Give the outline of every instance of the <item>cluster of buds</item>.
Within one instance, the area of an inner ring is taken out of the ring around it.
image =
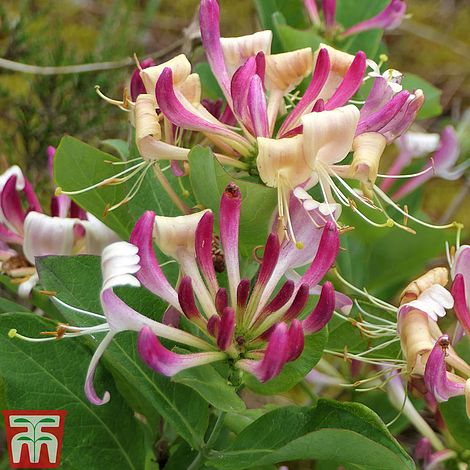
[[[150,165],[156,166],[159,160],[169,160],[176,175],[181,176],[186,169],[179,164],[187,160],[191,145],[209,140],[215,148],[214,158],[238,171],[241,178],[245,174],[258,175],[264,184],[278,189],[279,212],[287,237],[296,242],[289,218],[289,201],[292,193],[302,195],[301,201],[305,201],[305,192],[316,185],[321,191],[321,202],[308,197],[308,205],[322,208],[323,215],[335,220],[338,215],[338,202],[349,207],[375,226],[390,226],[395,223],[386,213],[380,201],[376,204],[372,199],[376,196],[408,217],[384,192],[375,186],[381,156],[386,146],[404,133],[413,122],[424,100],[423,91],[408,92],[400,86],[402,75],[394,70],[380,74],[380,68],[360,51],[354,56],[322,44],[316,52],[307,48],[271,55],[272,32],[268,30],[241,37],[225,38],[220,36],[218,0],[201,0],[199,17],[201,37],[208,61],[227,103],[224,110],[221,102],[212,103],[201,99],[201,84],[199,75],[191,72],[191,64],[183,53],[158,66],[148,60],[142,63],[132,76],[130,90],[123,101],[107,100],[130,112],[130,119],[136,130],[136,143],[143,160],[125,171],[143,171]],[[371,92],[361,109],[350,102],[365,80],[373,78],[374,82]],[[387,216],[384,223],[371,222],[357,206],[372,207]],[[303,96],[295,89],[310,74],[311,78]],[[363,192],[357,190],[344,179],[359,181]],[[353,151],[353,161],[349,165],[340,163]],[[367,65],[372,66],[373,72],[366,74]],[[396,8],[394,0],[388,8]]]
[[[406,10],[406,4],[404,0],[391,0],[385,8],[375,16],[354,25],[345,30],[336,20],[336,0],[322,0],[323,23],[316,0],[304,0],[304,5],[311,21],[318,28],[324,29],[325,33],[330,36],[339,34],[342,39],[362,32],[374,29],[391,30],[397,28],[401,23],[405,16]]]
[[[107,392],[101,399],[94,390],[93,379],[97,364],[105,349],[115,335],[125,330],[138,331],[138,349],[143,360],[151,367],[163,375],[172,376],[185,369],[224,360],[230,363],[234,372],[252,374],[261,382],[268,381],[279,374],[285,364],[298,358],[304,349],[304,336],[316,333],[328,323],[335,309],[345,312],[351,308],[351,301],[335,291],[331,282],[326,282],[320,286],[320,282],[335,260],[339,249],[339,234],[335,224],[330,221],[320,228],[314,229],[310,227],[306,235],[308,243],[304,250],[298,250],[289,240],[280,241],[274,227],[267,239],[257,276],[253,281],[241,277],[239,261],[239,225],[241,206],[241,192],[232,182],[226,188],[221,198],[219,215],[220,239],[225,267],[227,288],[221,287],[214,267],[213,246],[214,214],[209,210],[176,217],[157,216],[151,211],[144,213],[135,226],[129,242],[117,242],[105,248],[102,255],[103,282],[101,300],[104,316],[89,312],[105,321],[93,327],[59,326],[60,338],[108,332],[95,352],[89,368],[85,389],[87,395],[94,404],[102,404],[110,400]],[[112,289],[120,285],[143,286],[169,305],[160,322],[151,319],[130,308]],[[169,282],[156,258],[153,246],[154,242],[164,254],[175,259],[181,269],[176,288]],[[293,200],[293,222],[298,229],[305,232],[305,213],[297,202]],[[167,339],[189,349],[187,354],[167,349],[158,338]],[[310,263],[308,269],[297,279],[283,279],[292,269]],[[179,316],[186,318],[197,332],[192,334],[179,327]],[[316,305],[311,312],[306,311],[310,294],[320,294]],[[24,337],[13,331],[12,336]]]
[[[13,278],[19,285],[19,295],[26,298],[39,279],[34,266],[36,256],[51,255],[70,255],[75,253],[100,254],[105,246],[118,240],[117,235],[92,215],[84,211],[65,195],[52,196],[50,202],[50,215],[45,213],[30,182],[18,166],[12,166],[0,176],[0,252],[1,270]],[[55,151],[54,147],[48,147],[49,167],[51,169]]]
[[[424,381],[425,389],[428,395],[439,402],[445,401],[454,396],[465,395],[467,404],[467,413],[470,418],[470,366],[456,352],[451,345],[461,339],[461,333],[455,334],[452,343],[448,334],[443,334],[438,325],[438,319],[446,315],[446,309],[453,308],[459,322],[459,329],[468,335],[470,323],[469,299],[470,281],[470,246],[464,245],[457,250],[451,267],[452,285],[450,293],[445,287],[448,282],[448,270],[444,268],[435,268],[413,282],[403,291],[398,316],[398,325],[403,353],[407,361],[407,371],[417,388]]]

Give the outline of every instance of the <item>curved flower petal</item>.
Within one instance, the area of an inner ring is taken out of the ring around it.
[[[321,48],[318,53],[312,78],[306,90],[301,99],[287,117],[278,132],[278,136],[285,137],[285,134],[296,125],[301,117],[316,99],[323,88],[329,75],[330,67],[330,63],[328,51],[326,48]]]
[[[344,105],[351,99],[358,90],[362,84],[364,75],[366,68],[366,54],[360,50],[356,55],[341,83],[335,91],[332,97],[325,103],[325,110],[331,110]]]
[[[335,27],[336,23],[336,0],[322,0],[322,4],[324,16],[325,24],[327,29],[331,29]]]
[[[39,277],[37,273],[34,273],[33,275],[29,277],[30,278],[23,282],[18,286],[18,296],[23,299],[28,298],[33,288],[35,287],[39,280]]]
[[[165,348],[160,342],[157,337],[149,327],[144,326],[139,334],[138,341],[138,350],[143,361],[150,367],[156,371],[166,376],[172,376],[183,370],[207,364],[225,359],[227,357],[225,353],[219,352],[208,352],[184,354],[177,354]]]
[[[315,286],[325,275],[334,263],[338,253],[340,244],[339,235],[336,225],[332,221],[328,221],[325,225],[316,255],[307,271],[303,275],[300,281],[302,284],[306,284],[311,287]]]
[[[105,391],[102,398],[99,398],[94,388],[94,384],[93,383],[96,370],[99,361],[104,352],[111,342],[115,333],[109,332],[101,342],[98,347],[95,351],[89,365],[86,377],[84,390],[87,397],[90,402],[95,405],[103,405],[109,402],[110,398],[110,393],[107,391]]]
[[[140,75],[141,70],[154,66],[156,66],[156,64],[152,58],[148,58],[140,61],[140,68],[136,68],[131,76],[129,88],[130,90],[130,95],[133,102],[135,102],[138,96],[142,94],[146,93],[145,85]]]
[[[280,323],[275,326],[269,338],[268,345],[262,360],[255,361],[255,360],[242,359],[236,363],[236,367],[246,371],[252,374],[261,382],[266,382],[279,374],[282,368],[288,359],[289,355],[289,337],[288,328],[285,323]]]
[[[103,279],[102,292],[115,286],[129,285],[136,287],[140,286],[139,280],[133,275],[141,269],[139,262],[140,258],[138,254],[139,248],[131,243],[122,241],[114,243],[108,246],[103,250],[101,258],[101,268]]]
[[[424,375],[424,380],[428,391],[432,393],[438,402],[442,402],[446,401],[450,398],[456,396],[463,395],[465,391],[465,382],[461,378],[462,382],[453,380],[449,376],[446,369],[445,352],[450,342],[448,335],[442,335],[436,342],[427,360]]]
[[[36,212],[30,212],[26,217],[24,223],[24,235],[23,250],[25,256],[32,265],[36,256],[52,255],[71,255],[74,243],[74,227],[77,222],[75,219],[65,219],[56,217],[52,217]]]
[[[210,66],[229,104],[231,104],[230,85],[230,78],[225,64],[224,53],[221,42],[220,29],[220,12],[217,0],[200,0],[199,19],[202,43]]]
[[[291,323],[288,334],[289,335],[288,354],[287,361],[295,361],[301,354],[304,348],[304,334],[302,324],[299,320],[295,319]]]
[[[266,100],[261,79],[256,73],[252,78],[250,82],[247,101],[249,113],[253,127],[254,135],[256,136],[267,137],[269,134],[269,126],[267,113]]]
[[[218,290],[218,284],[212,254],[212,245],[214,214],[209,211],[204,213],[197,226],[195,236],[195,250],[197,262],[206,281],[208,287],[212,295],[215,295]]]
[[[467,295],[466,288],[468,289],[464,277],[460,272],[455,277],[453,284],[451,289],[454,300],[454,310],[457,317],[461,325],[465,330],[467,336],[470,336],[470,310],[468,304],[470,299]]]
[[[87,220],[80,221],[80,224],[85,228],[85,232],[86,254],[100,255],[105,247],[120,240],[119,236],[112,230],[90,213],[87,213]]]
[[[233,76],[233,73],[248,59],[255,56],[260,52],[265,55],[269,55],[271,50],[272,35],[272,31],[268,30],[264,30],[248,35],[236,37],[224,38],[225,37],[220,38],[220,43],[223,51],[224,61],[228,71],[229,76]]]
[[[302,321],[302,325],[303,329],[306,334],[312,334],[321,330],[330,320],[333,314],[335,307],[335,291],[331,282],[327,281],[322,287],[320,296],[316,306],[312,312],[308,315],[306,319]]]
[[[454,304],[454,300],[451,294],[442,286],[438,284],[435,284],[426,289],[419,295],[417,299],[402,304],[399,309],[398,314],[405,314],[413,310],[418,310],[428,315],[432,320],[437,321],[439,317],[443,317],[446,313],[446,309],[452,308]]]
[[[394,29],[399,26],[405,16],[406,10],[406,2],[403,0],[391,0],[387,7],[382,11],[380,13],[369,19],[356,24],[349,28],[343,33],[343,37],[345,37],[372,29],[382,29],[387,30]]]
[[[240,277],[238,251],[239,223],[240,223],[241,195],[240,189],[233,183],[229,183],[225,189],[220,202],[220,237],[224,255],[228,278],[232,305],[236,305],[237,295],[237,289],[240,283]]]
[[[234,309],[230,307],[226,307],[223,312],[220,318],[220,322],[218,326],[217,339],[217,345],[222,351],[226,351],[232,343],[235,329],[235,313]]]
[[[304,149],[305,158],[311,168],[317,160],[327,164],[334,164],[344,159],[351,149],[359,119],[359,111],[353,104],[330,111],[324,111],[320,113],[311,113],[303,116],[301,120],[303,125]]]
[[[23,232],[23,226],[26,214],[23,208],[19,194],[16,188],[17,186],[17,175],[12,175],[6,182],[3,187],[1,193],[1,202],[0,204],[3,217],[7,224],[20,234]]]
[[[130,242],[137,246],[140,259],[140,264],[141,268],[136,275],[142,284],[152,292],[166,301],[179,310],[180,310],[177,293],[166,278],[157,261],[153,247],[153,234],[155,222],[155,214],[150,211],[146,211],[141,217],[136,224],[133,230],[130,238]]]

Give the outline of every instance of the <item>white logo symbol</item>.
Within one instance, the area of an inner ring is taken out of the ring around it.
[[[40,456],[41,446],[46,445],[50,463],[56,463],[58,450],[58,442],[56,437],[52,434],[42,430],[43,427],[59,427],[60,420],[59,416],[15,415],[9,417],[9,421],[12,428],[27,427],[27,431],[16,434],[11,441],[12,456],[14,464],[19,463],[23,446],[27,446],[31,463],[38,463]]]

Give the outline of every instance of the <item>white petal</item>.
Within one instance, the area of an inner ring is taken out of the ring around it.
[[[101,266],[103,281],[102,291],[115,286],[130,285],[130,286],[139,287],[140,283],[134,275],[140,268],[139,262],[141,258],[137,255],[138,249],[135,245],[122,241],[107,246],[103,251],[102,255]]]
[[[13,165],[7,169],[4,173],[0,175],[0,194],[4,186],[8,180],[11,176],[15,175],[17,176],[16,187],[16,191],[22,191],[25,186],[25,181],[23,173],[19,166]]]
[[[74,243],[74,227],[78,220],[76,219],[53,217],[32,211],[26,217],[24,225],[24,241],[23,248],[24,254],[30,263],[34,264],[34,260],[36,256],[52,255],[71,255]]]
[[[98,219],[91,214],[87,213],[87,220],[81,221],[81,225],[85,228],[86,254],[100,255],[105,247],[112,243],[119,241],[120,239],[117,234],[105,225]]]

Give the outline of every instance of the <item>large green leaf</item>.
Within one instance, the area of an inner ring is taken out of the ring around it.
[[[337,402],[321,399],[316,408],[284,407],[267,413],[243,430],[228,448],[213,453],[209,463],[215,467],[227,470],[235,470],[295,460],[311,459],[318,460],[332,460],[340,464],[352,464],[361,469],[405,470],[415,468],[413,461],[399,445],[376,414],[363,405]]]
[[[57,185],[65,191],[81,190],[104,180],[116,174],[124,168],[123,166],[114,166],[108,162],[115,162],[119,161],[116,157],[101,151],[70,136],[66,136],[61,141],[57,149],[54,161],[54,174]],[[125,196],[125,185],[108,186],[91,190],[72,196],[73,200],[77,202],[82,208],[90,212],[126,240],[134,223],[129,216],[126,205],[109,213],[104,217],[105,208],[122,200]]]
[[[270,395],[286,391],[290,389],[303,379],[312,369],[320,359],[327,340],[328,335],[326,328],[314,335],[305,336],[305,347],[300,357],[296,360],[285,365],[279,375],[265,383],[260,383],[255,377],[250,374],[245,374],[245,382],[249,388],[258,393],[266,395]]]
[[[208,411],[207,404],[197,393],[182,385],[173,383],[167,378],[155,373],[144,364],[138,356],[135,332],[126,332],[118,335],[113,341],[104,356],[104,363],[112,373],[121,392],[134,409],[145,415],[151,423],[155,423],[158,415],[162,416],[177,432],[195,448],[200,447],[208,421]],[[101,306],[99,302],[99,295],[101,287],[101,276],[99,258],[91,256],[78,256],[74,257],[46,257],[38,259],[37,263],[41,284],[48,290],[56,292],[59,299],[74,307],[94,312],[101,313]],[[121,287],[116,291],[124,300],[143,313],[158,320],[164,312],[164,306],[160,300],[143,289]],[[72,324],[79,324],[85,326],[96,324],[96,320],[71,309],[58,305],[66,319]],[[94,350],[97,345],[97,341],[88,336],[86,344]]]
[[[66,409],[66,414],[62,458],[62,467],[74,469],[86,468],[100,470],[104,468],[112,468],[141,470],[145,456],[142,424],[136,420],[132,411],[115,389],[108,375],[100,373],[96,379],[107,390],[111,392],[112,399],[107,405],[98,407],[89,403],[85,396],[83,389],[84,379],[91,356],[89,350],[76,341],[55,341],[44,343],[34,343],[8,338],[7,333],[11,328],[15,328],[23,334],[38,337],[41,331],[54,329],[54,324],[36,315],[23,313],[0,315],[0,373],[5,383],[6,391],[6,403],[9,409]]]
[[[271,224],[272,218],[277,202],[277,193],[275,189],[266,187],[266,186],[237,179],[227,173],[224,169],[214,158],[211,150],[197,145],[191,151],[189,155],[190,179],[194,195],[198,203],[212,210],[218,219],[220,198],[227,184],[234,181],[240,188],[242,195],[242,204],[240,224],[240,239],[239,247],[241,256],[250,257],[255,246],[264,245]]]
[[[311,47],[313,52],[318,49],[320,43],[326,43],[327,41],[312,30],[299,30],[284,24],[276,23],[276,27],[283,49],[287,51],[291,51],[302,48]]]

